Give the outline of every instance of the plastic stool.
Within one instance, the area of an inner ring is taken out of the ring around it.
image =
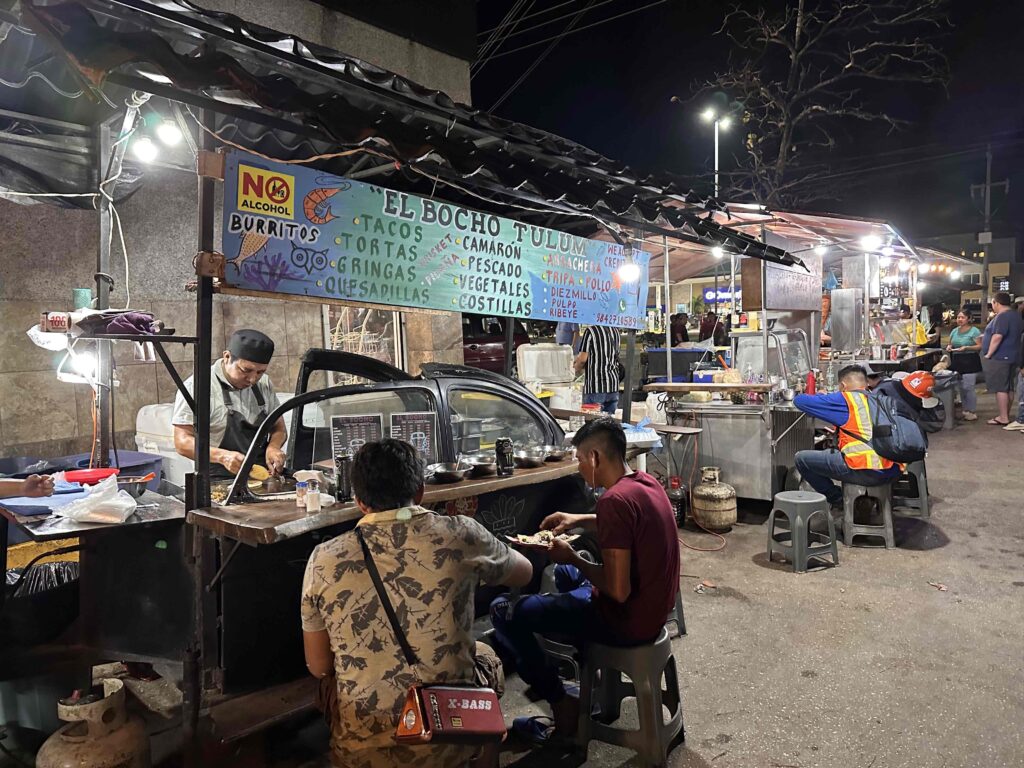
[[[892,488],[891,483],[878,486],[865,486],[849,483],[843,483],[844,508],[843,529],[845,546],[853,546],[853,540],[855,536],[872,536],[884,538],[886,549],[895,548],[895,544],[892,517]],[[882,525],[854,524],[854,509],[856,499],[862,496],[867,496],[876,500],[881,510],[883,521]]]
[[[837,539],[834,523],[826,497],[820,493],[803,491],[785,491],[775,494],[772,510],[768,519],[768,543],[767,554],[770,562],[774,553],[781,554],[792,562],[794,571],[798,573],[806,572],[809,558],[831,554],[833,567],[839,565]],[[828,534],[810,530],[811,518],[821,513],[827,518]],[[775,531],[776,515],[782,513],[789,521],[789,530]]]
[[[665,766],[670,749],[685,740],[678,675],[668,633],[664,628],[652,645],[624,648],[592,643],[586,647],[580,698],[578,741],[585,758],[589,741],[596,740],[632,749],[649,765]],[[625,730],[607,725],[620,717],[622,700],[629,697],[636,697],[640,730]],[[600,722],[591,715],[594,703],[600,706]],[[671,714],[668,721],[664,722],[663,707],[667,707]],[[622,681],[623,673],[633,682]]]
[[[925,462],[923,460],[909,463],[904,474],[897,483],[893,496],[893,506],[920,510],[920,518],[929,518],[930,514],[927,477]],[[908,494],[913,493],[916,486],[917,496],[902,495],[904,479],[908,486],[907,490]]]
[[[674,623],[676,626],[676,632],[670,635],[671,640],[687,635],[683,605],[681,596],[682,590],[678,589],[676,594],[675,607],[666,620],[666,625]]]
[[[944,419],[942,427],[943,430],[952,430],[956,427],[954,405],[954,391],[955,387],[947,387],[940,390],[936,390],[932,393],[942,403],[944,410]]]

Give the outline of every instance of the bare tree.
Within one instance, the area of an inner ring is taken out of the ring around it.
[[[850,122],[881,124],[895,130],[907,122],[886,107],[886,94],[891,98],[894,87],[943,86],[948,78],[948,63],[937,43],[947,25],[948,0],[786,0],[786,8],[777,14],[740,6],[727,13],[720,32],[728,36],[734,45],[728,69],[700,87],[699,93],[717,92],[740,114],[745,132],[744,153],[737,170],[725,175],[727,193],[745,195],[770,206],[807,204],[810,200],[836,196],[827,181],[830,152],[840,142]]]

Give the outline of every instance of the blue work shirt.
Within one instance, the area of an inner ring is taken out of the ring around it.
[[[795,396],[793,403],[797,408],[807,414],[837,426],[844,426],[849,418],[849,410],[846,400],[841,392],[811,395],[802,394]]]

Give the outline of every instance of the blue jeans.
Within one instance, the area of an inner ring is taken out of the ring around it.
[[[583,404],[597,404],[601,405],[601,410],[605,413],[614,415],[618,404],[619,395],[616,391],[615,393],[597,393],[583,394],[582,401]]]
[[[885,470],[857,470],[849,468],[841,454],[837,451],[805,450],[795,453],[795,465],[801,475],[816,491],[826,496],[829,502],[834,505],[842,504],[843,498],[842,489],[833,482],[834,480],[867,486],[883,485],[899,477],[901,470],[897,465]]]
[[[977,408],[977,400],[976,389],[977,373],[969,373],[967,374],[961,374],[961,379],[959,387],[963,410],[966,412],[976,412]]]
[[[496,648],[502,656],[514,658],[519,675],[538,695],[551,703],[561,700],[565,693],[557,668],[541,648],[535,633],[556,636],[559,641],[579,646],[588,638],[593,638],[598,629],[595,607],[592,602],[592,586],[574,565],[557,565],[554,572],[557,594],[530,594],[514,600],[507,594],[497,598],[491,604],[490,612]]]

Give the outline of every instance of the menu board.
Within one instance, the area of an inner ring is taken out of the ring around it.
[[[381,413],[375,414],[337,415],[331,417],[332,456],[336,459],[341,452],[349,451],[353,453],[366,443],[383,439],[383,417]]]
[[[391,414],[391,437],[405,441],[413,445],[427,464],[436,462],[436,445],[437,425],[436,414],[430,410],[420,412],[403,412]]]
[[[317,169],[280,164],[235,151],[227,155],[224,184],[223,251],[228,261],[224,281],[235,288],[385,305],[634,328],[644,327],[650,255],[641,249],[587,238],[329,174]]]

